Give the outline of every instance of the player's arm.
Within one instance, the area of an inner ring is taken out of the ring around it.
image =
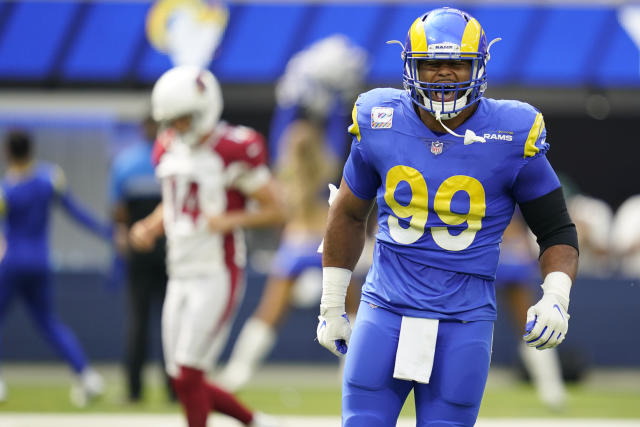
[[[373,199],[367,200],[357,197],[351,190],[343,177],[338,193],[330,206],[323,246],[323,288],[320,307],[319,323],[317,329],[317,336],[319,343],[338,356],[346,354],[351,332],[349,321],[345,309],[345,300],[352,273],[362,252],[366,236],[367,220],[370,211],[373,205]]]
[[[56,167],[52,178],[55,191],[62,206],[66,212],[70,216],[76,221],[95,234],[107,240],[111,240],[113,232],[112,228],[109,224],[104,224],[98,220],[83,206],[76,200],[67,187],[65,175],[61,168]]]
[[[325,241],[323,249],[323,268],[339,268],[353,271],[361,254],[366,236],[367,220],[373,204],[373,200],[364,200],[353,194],[343,178],[338,192],[329,209],[326,231],[324,237]]]
[[[211,231],[224,233],[229,232],[237,228],[253,228],[274,226],[284,223],[286,216],[286,212],[277,181],[271,176],[266,182],[255,190],[250,192],[247,196],[257,204],[256,208],[231,211],[225,213],[221,215],[213,216],[208,218],[208,224]]]
[[[129,233],[129,240],[133,248],[143,252],[152,250],[157,239],[164,234],[163,215],[163,203],[159,203],[158,205],[149,215],[133,224]]]
[[[544,281],[542,285],[544,293],[542,299],[528,310],[527,317],[526,332],[523,337],[529,346],[543,349],[557,346],[564,340],[568,329],[568,310],[570,289],[577,273],[578,263],[578,242],[576,228],[569,215],[563,193],[556,175],[545,157],[541,156],[529,162],[520,173],[516,181],[516,197],[528,197],[536,186],[543,189],[553,188],[552,190],[525,202],[520,202],[520,208],[527,224],[536,236],[540,249],[539,263]]]
[[[126,206],[123,202],[116,202],[112,210],[113,230],[113,236],[115,248],[118,253],[122,255],[127,253],[129,248],[128,238],[129,230],[127,226],[127,223],[129,216],[128,210]]]
[[[129,231],[127,226],[129,219],[129,212],[123,196],[123,189],[125,181],[125,173],[119,158],[117,158],[111,168],[109,179],[109,191],[112,208],[111,213],[111,218],[114,225],[113,236],[115,249],[118,254],[125,254],[129,251],[128,236]]]

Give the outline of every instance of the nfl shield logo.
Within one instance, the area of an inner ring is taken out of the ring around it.
[[[437,155],[441,154],[443,150],[443,143],[438,141],[433,141],[431,145],[431,146],[430,150],[432,154]]]

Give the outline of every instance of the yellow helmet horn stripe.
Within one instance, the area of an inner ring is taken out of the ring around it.
[[[483,30],[480,24],[475,18],[471,18],[467,24],[465,28],[461,42],[461,52],[478,52],[479,46],[480,41],[483,34]],[[462,56],[465,57],[464,53]]]
[[[427,41],[424,28],[422,19],[418,17],[414,22],[410,28],[409,32],[409,36],[411,45],[411,51],[416,52],[425,52],[425,54],[413,55],[414,57],[419,56],[426,56],[427,48]]]

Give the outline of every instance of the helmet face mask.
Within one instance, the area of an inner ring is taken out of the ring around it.
[[[489,58],[485,33],[476,19],[458,9],[442,8],[431,11],[417,19],[410,28],[403,52],[404,68],[403,82],[405,89],[409,91],[413,102],[421,108],[433,114],[439,113],[443,119],[449,119],[458,115],[461,111],[479,101],[486,88],[486,63]],[[456,63],[461,60],[471,62],[467,80],[432,82],[420,80],[420,65],[430,61],[437,62]]]
[[[153,89],[151,98],[153,118],[159,123],[161,129],[174,129],[179,136],[179,140],[185,144],[191,146],[196,145],[207,135],[212,132],[220,118],[223,103],[220,88],[217,81],[211,72],[194,66],[179,66],[168,71],[159,78]]]

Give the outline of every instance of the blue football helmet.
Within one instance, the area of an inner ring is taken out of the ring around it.
[[[426,13],[415,20],[409,30],[402,54],[404,64],[403,85],[409,92],[414,103],[423,109],[446,120],[456,116],[464,109],[479,101],[486,89],[486,64],[489,58],[489,48],[484,31],[478,21],[467,13],[457,9],[444,7]],[[471,73],[470,80],[457,83],[429,83],[420,80],[418,72],[418,62],[430,60],[471,60]]]

